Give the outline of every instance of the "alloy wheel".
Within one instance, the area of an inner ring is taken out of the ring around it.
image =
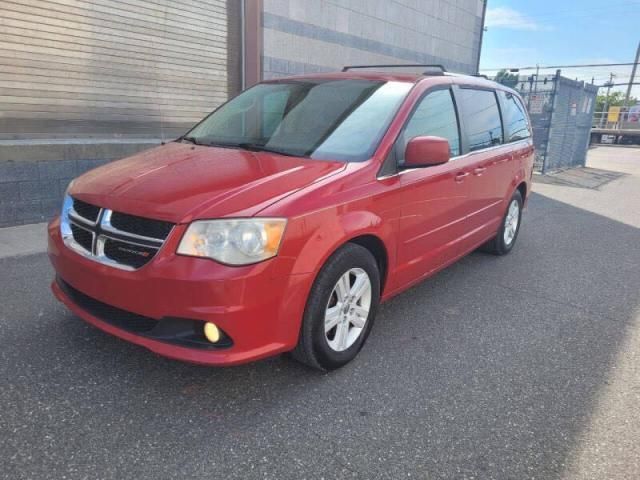
[[[372,289],[371,281],[366,271],[360,268],[352,268],[341,276],[332,290],[325,312],[324,323],[326,341],[331,349],[338,352],[346,350],[356,342],[364,330],[369,315],[369,311],[371,307]]]
[[[517,231],[519,222],[520,212],[519,202],[515,199],[510,203],[505,221],[503,237],[505,245],[508,246],[514,241]]]

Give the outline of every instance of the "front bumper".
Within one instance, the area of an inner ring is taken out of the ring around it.
[[[152,261],[136,271],[125,271],[92,261],[67,248],[62,242],[58,218],[50,223],[48,230],[48,253],[59,280],[53,282],[52,289],[55,296],[78,316],[104,331],[168,357],[189,362],[211,365],[235,365],[263,358],[293,349],[296,344],[305,303],[312,281],[312,274],[290,275],[293,258],[279,257],[254,265],[242,267],[228,267],[209,260],[175,255],[177,244],[183,233],[179,225]],[[187,319],[199,322],[214,322],[229,338],[230,342],[222,342],[220,347],[205,348],[201,345],[190,346],[167,340],[161,340],[120,327],[117,322],[106,321],[80,303],[64,288],[65,284],[89,298],[118,310],[156,321],[167,319]]]

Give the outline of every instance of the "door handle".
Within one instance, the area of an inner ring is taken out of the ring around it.
[[[478,167],[474,169],[474,175],[479,176],[480,176],[488,169],[485,167]]]
[[[459,183],[463,181],[469,174],[468,172],[458,172],[455,177],[455,181]]]

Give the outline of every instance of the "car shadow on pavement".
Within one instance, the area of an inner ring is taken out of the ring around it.
[[[250,365],[221,369],[194,366],[167,360],[105,334],[75,318],[43,291],[51,274],[43,255],[0,261],[0,268],[11,273],[3,295],[2,336],[2,428],[10,432],[0,450],[3,458],[10,459],[3,472],[11,477],[79,478],[101,472],[102,477],[211,478],[407,478],[561,478],[592,413],[599,393],[607,384],[616,357],[639,306],[640,266],[640,229],[534,194],[531,200],[515,250],[505,258],[476,253],[383,305],[369,341],[355,362],[331,374],[319,374],[281,356]]]
[[[581,167],[564,170],[556,173],[534,176],[534,182],[544,184],[598,190],[603,186],[611,182],[627,175],[623,172],[599,169],[590,167]]]

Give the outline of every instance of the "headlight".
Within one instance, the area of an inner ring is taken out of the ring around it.
[[[278,252],[286,224],[286,219],[266,218],[256,218],[253,219],[215,220],[199,221],[193,222],[188,228],[181,241],[177,251],[178,254],[199,257],[207,257],[226,264],[235,265],[245,265],[259,262],[275,256]]]
[[[60,228],[62,237],[66,244],[72,237],[72,233],[69,221],[69,213],[73,206],[73,200],[71,196],[67,193],[65,193],[62,206],[60,218]]]
[[[73,207],[73,200],[69,193],[69,192],[73,185],[76,179],[70,181],[68,185],[64,195],[63,202],[61,210],[61,222],[68,222],[68,216],[69,212]]]

